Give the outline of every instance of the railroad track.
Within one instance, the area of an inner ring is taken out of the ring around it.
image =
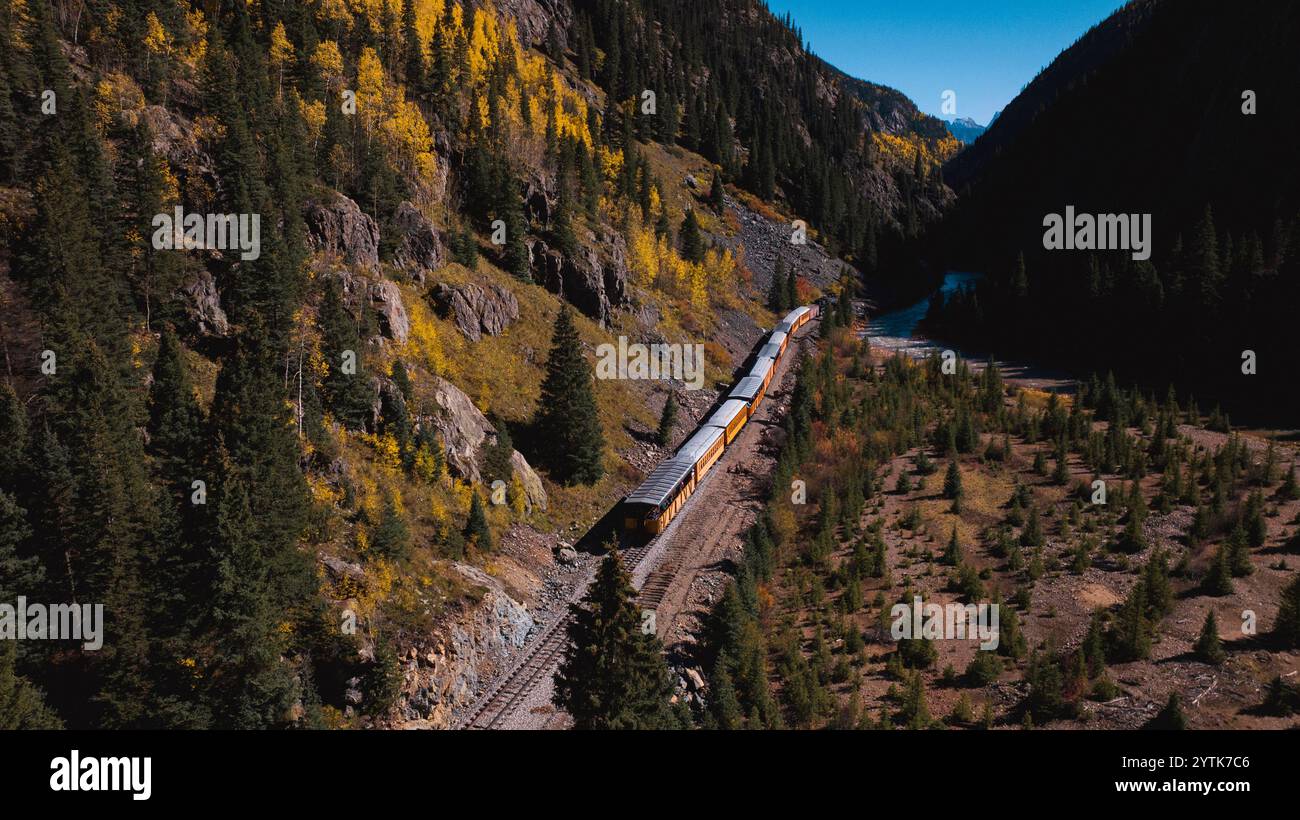
[[[563,651],[567,638],[567,629],[573,618],[566,612],[551,621],[504,676],[503,675],[472,705],[458,725],[462,729],[493,729],[515,713],[525,697],[535,689],[538,682],[555,667]],[[637,568],[665,534],[662,534],[644,544],[629,549],[623,553],[625,571],[630,573]],[[579,586],[583,592],[594,576],[594,569]]]
[[[522,650],[520,656],[504,675],[499,676],[471,706],[454,726],[460,729],[495,729],[513,715],[538,684],[557,664],[567,642],[567,629],[572,619],[567,611],[553,619],[533,642]],[[707,528],[706,538],[716,540],[723,538],[728,526],[744,509],[740,503],[728,504],[721,519],[702,517],[686,525],[692,503],[704,494],[698,489],[666,530],[643,544],[629,548],[622,553],[624,568],[630,576],[665,537],[673,539],[659,566],[648,576],[638,591],[638,603],[644,609],[655,609],[661,604],[681,566],[686,550],[699,545],[701,528]],[[576,589],[575,597],[584,594],[595,574],[594,567]],[[718,473],[712,472],[703,480],[707,482]],[[678,538],[677,529],[686,529]]]

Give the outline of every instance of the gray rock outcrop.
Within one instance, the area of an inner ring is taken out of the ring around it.
[[[356,202],[338,192],[330,192],[308,202],[303,211],[309,234],[309,245],[349,264],[372,266],[378,265],[379,230],[376,221],[361,210]]]
[[[200,269],[182,286],[181,291],[183,309],[193,329],[201,336],[223,338],[229,335],[230,329],[228,318],[220,302],[220,298],[214,277],[205,269]]]
[[[458,329],[468,338],[476,342],[484,334],[495,336],[500,334],[519,317],[519,304],[513,293],[501,286],[491,285],[484,287],[474,283],[455,285],[440,283],[433,288],[430,295],[442,316],[452,318]]]
[[[626,243],[617,232],[603,232],[599,239],[588,230],[586,240],[581,242],[575,256],[567,257],[558,250],[549,247],[542,240],[534,239],[529,247],[533,278],[603,326],[608,326],[614,309],[628,304],[628,271]]]
[[[440,435],[446,450],[446,460],[453,473],[472,482],[482,482],[482,476],[478,461],[480,450],[487,439],[495,436],[495,429],[464,392],[442,377],[434,377],[433,400],[440,412],[431,420]],[[512,469],[524,486],[526,508],[546,509],[547,499],[541,479],[517,450],[511,454]]]
[[[360,307],[363,299],[376,314],[381,334],[402,345],[409,339],[410,323],[399,288],[395,283],[382,279],[375,279],[343,269],[335,269],[324,274],[339,279],[345,303],[354,310]]]
[[[423,283],[425,271],[436,270],[444,265],[447,257],[444,237],[422,213],[410,201],[399,204],[393,223],[402,239],[394,251],[393,258],[394,264],[407,270],[418,283]]]

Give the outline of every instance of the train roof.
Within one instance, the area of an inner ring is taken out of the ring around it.
[[[765,379],[774,366],[774,359],[770,357],[762,357],[760,353],[760,358],[757,359],[751,370],[749,376],[761,379]]]
[[[745,411],[747,403],[739,399],[729,399],[705,422],[705,426],[725,428],[741,413]]]
[[[790,311],[783,320],[792,324],[805,314],[809,312],[810,308],[806,306],[801,306]]]
[[[770,344],[779,344],[786,340],[788,335],[786,331],[776,330],[770,336],[768,342]]]
[[[694,462],[678,462],[674,456],[661,462],[638,488],[625,499],[626,504],[645,504],[656,507],[662,507],[674,494],[691,472]]]
[[[755,377],[751,375],[743,378],[739,381],[729,395],[729,398],[736,399],[741,399],[748,402],[753,400],[757,395],[762,386],[762,378]]]
[[[780,344],[777,340],[765,344],[760,350],[758,356],[759,359],[767,358],[772,359],[776,358],[780,353]]]
[[[681,446],[676,454],[672,457],[673,461],[692,465],[699,460],[718,439],[723,433],[722,428],[706,426],[699,430]]]
[[[774,329],[773,333],[789,333],[793,327],[793,321],[784,318],[780,323],[778,323]]]

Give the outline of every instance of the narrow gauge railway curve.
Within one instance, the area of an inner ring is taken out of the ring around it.
[[[633,545],[623,552],[625,570],[632,574],[652,552],[691,496],[758,409],[796,333],[818,314],[815,304],[793,309],[761,343],[758,355],[750,370],[738,380],[721,406],[673,454],[658,465],[643,483],[621,502],[623,528]],[[511,716],[558,662],[565,644],[570,617],[567,613],[555,617],[519,655],[505,673],[499,676],[462,715],[455,727],[463,729],[488,729],[498,727]],[[579,584],[577,594],[581,595],[594,576],[594,570]]]

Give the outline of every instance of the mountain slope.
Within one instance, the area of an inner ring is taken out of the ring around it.
[[[1242,351],[1250,349],[1276,362],[1288,354],[1287,308],[1297,296],[1296,215],[1300,202],[1300,170],[1290,138],[1300,124],[1300,91],[1294,83],[1300,61],[1293,44],[1300,35],[1300,11],[1290,4],[1140,1],[1125,6],[1060,55],[1006,109],[981,138],[945,165],[944,177],[959,193],[959,203],[931,236],[944,265],[989,273],[977,304],[962,299],[936,326],[947,335],[1002,352],[1023,351],[1103,372],[1111,368],[1161,389],[1168,383],[1263,411],[1297,396],[1279,368],[1242,382]],[[1043,218],[1068,206],[1082,213],[1151,213],[1153,255],[1148,263],[1136,262],[1128,252],[1043,251]],[[1254,91],[1258,114],[1243,114],[1243,92]],[[1016,258],[1024,253],[1027,273],[1016,280]]]

